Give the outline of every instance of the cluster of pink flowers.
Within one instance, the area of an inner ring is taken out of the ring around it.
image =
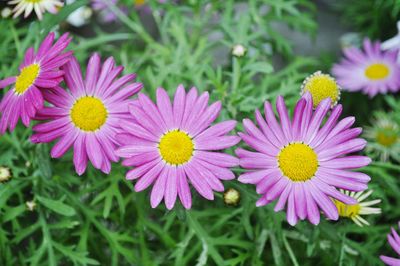
[[[236,126],[236,121],[232,120],[215,123],[222,108],[221,102],[209,103],[208,92],[199,93],[195,87],[186,92],[183,86],[178,87],[172,99],[163,88],[157,89],[156,103],[140,91],[144,85],[135,81],[136,74],[120,75],[124,68],[117,65],[112,57],[102,63],[99,54],[92,54],[83,79],[79,63],[70,51],[64,52],[71,40],[66,33],[54,44],[54,34],[50,32],[36,52],[29,48],[19,69],[19,75],[0,80],[0,88],[12,85],[2,100],[0,106],[1,115],[0,126],[1,133],[13,130],[20,119],[26,127],[33,120],[38,121],[33,127],[34,134],[30,137],[33,143],[44,143],[56,141],[50,153],[53,158],[59,158],[73,147],[73,163],[79,176],[85,172],[88,162],[105,173],[111,172],[111,163],[123,158],[122,165],[133,168],[127,172],[126,179],[136,180],[135,191],[141,191],[152,186],[150,201],[153,208],[164,200],[168,209],[173,208],[178,197],[185,208],[191,208],[192,200],[190,184],[203,198],[214,200],[214,191],[224,191],[223,181],[236,179],[231,167],[240,166],[246,170],[239,178],[240,182],[254,184],[261,197],[256,206],[265,205],[277,200],[275,211],[286,209],[288,222],[293,225],[299,220],[307,219],[314,224],[319,224],[321,210],[329,219],[338,220],[338,212],[333,199],[349,204],[356,204],[354,198],[342,193],[338,189],[357,191],[366,190],[370,177],[354,170],[370,163],[368,156],[348,155],[362,150],[367,142],[359,137],[361,128],[352,128],[355,118],[349,117],[338,120],[343,107],[339,104],[331,110],[330,98],[323,100],[314,110],[312,98],[308,92],[298,101],[291,119],[282,96],[276,99],[277,118],[271,104],[265,101],[264,116],[256,109],[255,116],[258,127],[249,119],[243,119],[244,133],[229,134]],[[221,151],[236,146],[242,140],[250,149],[236,148],[236,157]]]

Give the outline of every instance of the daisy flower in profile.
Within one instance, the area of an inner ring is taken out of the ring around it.
[[[142,191],[154,183],[151,193],[151,205],[154,209],[164,198],[167,209],[172,209],[178,196],[183,205],[187,209],[191,208],[192,200],[189,183],[206,199],[213,200],[214,196],[213,191],[224,192],[224,186],[220,180],[230,180],[235,178],[234,173],[227,168],[238,165],[238,161],[236,157],[217,151],[231,147],[240,141],[240,137],[225,135],[235,128],[236,121],[231,120],[211,125],[218,116],[221,109],[221,102],[216,102],[208,107],[209,95],[206,91],[198,96],[197,88],[192,88],[187,94],[182,85],[177,88],[172,104],[166,91],[161,88],[157,89],[157,104],[153,103],[145,94],[139,94],[138,104],[129,106],[132,117],[137,118],[134,122],[121,123],[121,126],[127,133],[117,135],[117,139],[121,141],[121,146],[117,151],[117,155],[124,158],[123,165],[136,167],[127,173],[126,178],[130,180],[137,179],[135,186],[135,191]]]
[[[4,133],[8,127],[12,132],[20,118],[25,126],[29,126],[31,118],[35,116],[36,112],[43,107],[44,99],[43,101],[42,92],[38,89],[50,89],[56,87],[63,79],[64,72],[59,68],[70,59],[72,51],[62,53],[71,40],[66,33],[60,37],[57,42],[53,45],[54,37],[54,33],[50,33],[41,44],[36,54],[32,46],[26,51],[24,60],[19,67],[19,75],[6,78],[0,81],[0,88],[4,88],[12,84],[12,88],[4,96],[0,104],[0,112],[2,113],[0,123],[0,133]]]
[[[387,236],[388,241],[390,245],[397,254],[400,255],[400,237],[394,228],[392,226],[391,230],[391,234],[390,232]],[[382,255],[381,254],[380,259],[387,265],[392,266],[396,266],[400,265],[400,258],[395,258]],[[400,228],[400,224],[399,222],[399,226]]]
[[[8,4],[12,5],[16,5],[13,10],[14,16],[13,14],[13,18],[15,18],[24,13],[24,18],[28,17],[31,13],[34,10],[39,20],[43,19],[43,13],[48,12],[54,14],[56,14],[60,8],[64,5],[63,1],[57,0],[13,0],[8,2]]]
[[[368,198],[372,194],[373,190],[357,192],[344,190],[341,189],[340,192],[353,198],[357,200],[357,203],[352,205],[346,204],[337,200],[333,200],[339,212],[339,216],[351,219],[355,223],[359,226],[363,228],[363,225],[369,225],[368,221],[361,217],[364,215],[379,214],[381,213],[381,209],[377,207],[370,207],[377,204],[381,202],[380,198],[375,200],[365,202],[364,200]]]
[[[105,173],[109,173],[111,169],[111,161],[115,162],[119,159],[114,153],[117,142],[115,135],[120,131],[120,124],[125,124],[128,117],[128,104],[134,101],[129,98],[138,92],[142,87],[142,83],[131,83],[135,78],[135,74],[129,74],[117,79],[118,75],[122,72],[123,67],[115,65],[114,59],[110,57],[101,65],[99,54],[94,54],[89,61],[86,72],[86,79],[83,80],[78,62],[74,56],[63,68],[65,75],[65,81],[68,91],[58,87],[52,90],[47,90],[43,93],[45,98],[52,106],[44,108],[38,112],[37,119],[51,121],[35,125],[32,129],[36,132],[30,139],[35,143],[44,143],[59,139],[50,152],[53,158],[60,158],[72,145],[74,150],[73,160],[76,171],[81,176],[85,171],[89,159],[95,168],[100,169]]]
[[[301,87],[301,96],[308,92],[311,94],[313,102],[313,108],[315,108],[319,105],[321,101],[327,98],[331,98],[331,107],[335,107],[340,99],[340,90],[341,90],[340,86],[336,83],[335,79],[328,74],[323,74],[320,70],[305,78]]]
[[[319,224],[321,209],[330,220],[337,220],[339,216],[338,211],[331,198],[336,199],[347,204],[354,204],[358,202],[353,198],[340,192],[337,188],[347,189],[353,191],[361,191],[365,190],[370,179],[368,175],[353,170],[367,165],[372,161],[368,157],[349,154],[362,150],[366,146],[366,141],[356,137],[362,132],[361,128],[351,128],[355,120],[354,117],[348,117],[337,122],[343,108],[340,104],[333,108],[325,123],[322,123],[331,106],[331,99],[327,98],[320,103],[314,112],[311,95],[308,93],[297,103],[291,120],[282,96],[278,96],[276,106],[280,122],[276,118],[272,106],[269,102],[265,102],[265,120],[257,109],[255,114],[258,127],[249,119],[243,119],[243,125],[246,133],[239,133],[243,141],[251,147],[254,152],[240,148],[235,151],[240,160],[240,166],[250,171],[239,176],[239,182],[255,184],[257,193],[262,195],[255,205],[262,206],[277,200],[274,211],[280,211],[286,207],[288,224],[294,225],[300,220],[308,219],[312,224]]]
[[[368,142],[366,149],[366,151],[371,157],[378,158],[382,161],[387,161],[390,157],[400,162],[400,131],[397,123],[393,120],[391,115],[383,112],[376,112],[373,118],[371,123],[373,126],[366,128],[364,135]]]
[[[339,84],[344,90],[351,91],[361,91],[371,97],[373,97],[379,93],[384,94],[388,92],[397,92],[400,88],[400,66],[396,63],[397,55],[397,51],[381,51],[381,46],[379,42],[372,43],[369,39],[365,39],[363,45],[363,49],[359,49],[354,47],[344,49],[345,58],[340,63],[333,66],[332,72]]]

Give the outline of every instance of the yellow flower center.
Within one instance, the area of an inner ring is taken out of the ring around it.
[[[172,165],[178,165],[183,164],[189,161],[193,154],[194,148],[194,144],[192,140],[187,133],[186,133],[177,129],[168,132],[161,137],[159,144],[159,150],[163,160]]]
[[[378,63],[368,66],[365,70],[365,75],[370,79],[374,80],[378,80],[386,78],[389,74],[390,73],[390,69],[384,64]]]
[[[134,0],[134,5],[137,6],[141,6],[145,4],[146,0]]]
[[[108,114],[107,110],[101,100],[97,98],[90,96],[86,96],[77,100],[73,106],[70,114],[72,121],[75,125],[77,127],[84,131],[92,132],[98,130],[106,121]]]
[[[312,178],[316,172],[318,168],[318,159],[317,155],[313,149],[309,146],[305,144],[301,143],[292,143],[287,146],[283,148],[277,156],[278,162],[279,167],[285,176],[295,182],[306,181]]]
[[[313,101],[314,109],[318,106],[321,101],[327,98],[331,98],[332,104],[333,106],[339,100],[340,92],[340,88],[332,77],[326,74],[315,74],[308,79],[304,85],[304,92],[309,91],[312,97]]]
[[[361,206],[358,204],[352,205],[348,205],[341,202],[337,200],[334,200],[334,204],[336,205],[339,215],[342,217],[354,218],[355,216],[359,215],[360,209],[361,211]]]
[[[380,144],[384,146],[389,147],[391,146],[397,141],[398,137],[397,133],[395,132],[390,128],[386,128],[381,131],[378,131],[376,135],[376,141]]]
[[[44,0],[25,0],[26,2],[36,4],[34,3],[39,3],[43,1]]]
[[[27,66],[22,69],[19,76],[17,76],[15,86],[15,91],[16,93],[21,95],[22,94],[33,84],[37,77],[39,73],[40,68],[39,64],[35,63]]]

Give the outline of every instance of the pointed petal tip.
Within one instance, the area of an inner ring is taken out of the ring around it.
[[[192,205],[191,199],[190,201],[184,202],[181,201],[183,207],[187,210],[191,209]]]
[[[297,220],[295,219],[287,219],[287,221],[289,224],[290,225],[294,227],[297,223]]]

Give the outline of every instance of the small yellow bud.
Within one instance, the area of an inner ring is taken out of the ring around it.
[[[231,188],[230,188],[225,191],[223,196],[225,204],[235,206],[239,203],[240,199],[240,193],[238,190]]]

